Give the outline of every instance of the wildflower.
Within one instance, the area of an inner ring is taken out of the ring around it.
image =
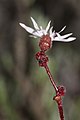
[[[54,31],[56,30],[52,31],[53,27],[54,26],[50,27],[50,25],[51,21],[50,20],[45,30],[44,28],[43,30],[42,26],[38,26],[38,25],[35,20],[31,17],[32,22],[34,27],[34,29],[25,25],[26,24],[20,23],[19,23],[25,30],[31,34],[31,37],[37,38],[38,37],[42,38],[42,36],[47,35],[49,35],[51,39],[51,41],[57,41],[68,42],[72,41],[76,39],[75,37],[69,37],[74,33],[70,33],[65,35],[60,35],[61,32],[65,30],[64,29],[67,27],[65,26],[60,30],[62,31],[56,32]]]
[[[44,28],[43,30],[42,26],[38,26],[38,25],[35,20],[31,17],[32,22],[34,27],[34,29],[25,25],[26,24],[20,23],[19,23],[25,30],[31,34],[30,36],[35,38],[39,37],[40,39],[39,43],[40,51],[36,53],[36,55],[35,56],[39,64],[39,66],[44,67],[48,76],[49,76],[49,78],[55,90],[56,94],[53,98],[53,100],[55,100],[57,102],[59,111],[60,117],[61,120],[64,120],[63,108],[62,101],[62,96],[64,96],[66,91],[65,87],[63,86],[58,86],[58,88],[54,80],[47,64],[49,59],[48,60],[48,55],[47,57],[45,53],[50,47],[51,49],[52,44],[52,41],[57,41],[68,42],[72,41],[76,39],[75,37],[69,37],[73,34],[71,33],[64,35],[60,35],[61,32],[65,30],[64,29],[67,27],[65,26],[60,30],[62,31],[56,32],[55,33],[55,29],[53,32],[53,25],[51,28],[50,25],[51,21],[50,20],[45,30]]]
[[[69,37],[73,34],[71,33],[64,35],[60,35],[61,32],[65,30],[64,29],[67,27],[65,26],[58,32],[54,31],[56,30],[53,31],[53,25],[51,28],[50,25],[51,21],[50,20],[45,30],[44,28],[43,30],[42,26],[38,26],[38,25],[35,20],[31,17],[32,22],[34,27],[34,29],[25,25],[26,24],[20,23],[19,23],[25,30],[31,34],[30,36],[35,38],[39,37],[40,39],[39,46],[42,51],[46,51],[50,48],[51,48],[52,45],[52,41],[57,41],[68,42],[72,41],[76,39],[75,37]]]

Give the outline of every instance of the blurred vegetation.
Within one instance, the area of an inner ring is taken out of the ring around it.
[[[53,25],[55,30],[58,31],[64,26],[66,25],[67,27],[63,34],[71,32],[75,34],[72,34],[77,37],[76,41],[69,43],[53,42],[53,46],[50,51],[46,52],[49,57],[49,66],[53,76],[55,80],[58,85],[61,84],[65,86],[67,90],[67,92],[63,100],[64,107],[65,117],[66,120],[80,120],[80,113],[79,115],[80,109],[80,32],[79,34],[80,28],[80,1],[78,0],[0,0],[0,120],[59,120],[58,110],[56,104],[53,100],[53,96],[55,95],[55,92],[52,86],[44,69],[39,67],[36,60],[35,59],[35,53],[39,51],[38,41],[40,41],[37,39],[29,38],[29,34],[23,29],[19,26],[19,22],[22,22],[29,26],[33,26],[30,19],[30,15],[31,16],[37,21],[39,25],[43,25],[44,29],[50,19],[52,21],[51,25]]]

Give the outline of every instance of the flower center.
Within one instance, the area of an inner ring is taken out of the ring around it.
[[[51,39],[49,35],[43,35],[41,39],[40,38],[39,46],[42,51],[47,51],[50,47],[51,49],[52,43]]]

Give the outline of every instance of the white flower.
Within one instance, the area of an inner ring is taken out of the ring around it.
[[[65,26],[63,27],[60,32],[55,32],[55,30],[53,31],[52,32],[53,26],[51,28],[50,25],[51,21],[50,20],[45,30],[44,28],[43,30],[42,26],[38,26],[38,25],[35,20],[31,17],[32,23],[33,23],[34,29],[25,25],[26,24],[20,23],[19,23],[25,30],[31,34],[30,36],[35,38],[40,37],[40,39],[43,35],[47,35],[48,34],[51,38],[52,41],[57,41],[68,42],[72,41],[76,39],[75,37],[69,37],[74,33],[70,33],[65,35],[60,35],[61,32],[65,30],[64,29],[67,27]]]

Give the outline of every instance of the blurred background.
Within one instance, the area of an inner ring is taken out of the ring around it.
[[[20,26],[19,27],[19,22],[22,22],[29,26],[33,27],[30,17],[31,16],[36,20],[38,24],[43,26],[44,29],[50,19],[52,21],[51,25],[53,25],[55,30],[58,31],[62,29],[65,25],[67,26],[66,30],[61,34],[63,34],[72,32],[75,37],[77,38],[76,41],[71,42],[67,43],[57,42],[53,42],[53,45],[51,49],[46,53],[49,57],[49,66],[52,74],[58,86],[59,85],[63,85],[65,86],[67,91],[65,96],[63,100],[64,110],[65,116],[65,120],[80,120],[80,0],[0,0],[0,120],[59,120],[59,117],[57,105],[55,101],[53,101],[53,97],[55,96],[55,92],[44,69],[39,67],[37,62],[35,58],[35,53],[39,51],[39,47],[38,44],[39,40],[37,39],[30,38],[28,33]]]

